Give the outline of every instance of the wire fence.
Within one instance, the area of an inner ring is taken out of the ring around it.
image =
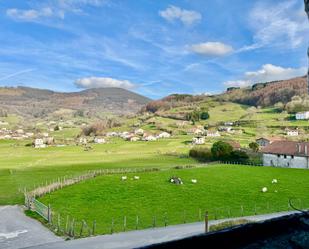
[[[138,215],[127,215],[111,217],[110,216],[102,217],[95,217],[97,218],[92,220],[86,219],[77,219],[71,215],[61,215],[61,213],[42,203],[35,199],[35,211],[43,217],[47,221],[48,225],[56,234],[73,238],[79,238],[105,234],[110,234],[134,230],[161,227],[165,227],[171,225],[191,223],[204,221],[206,212],[209,220],[217,220],[235,218],[244,219],[248,216],[260,215],[285,211],[293,211],[289,201],[277,203],[267,202],[263,204],[240,205],[223,207],[199,208],[194,211],[182,210],[178,210],[171,212],[161,212],[157,214]],[[305,202],[300,199],[294,199],[293,205],[300,209],[304,209],[309,206],[309,202]]]
[[[240,165],[255,166],[265,166],[261,163],[249,162],[245,162],[229,161],[219,161],[220,164],[224,164],[235,165]]]

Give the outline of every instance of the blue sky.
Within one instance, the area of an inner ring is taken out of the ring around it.
[[[246,86],[256,82],[289,78],[305,74],[308,62],[306,54],[309,36],[309,23],[304,11],[303,0],[233,0],[233,5],[225,0],[74,0],[19,1],[15,0],[0,0],[0,86],[14,86],[21,85],[63,91],[78,91],[85,88],[114,86],[129,89],[155,99],[174,93],[189,93],[196,94],[221,92],[229,86]]]

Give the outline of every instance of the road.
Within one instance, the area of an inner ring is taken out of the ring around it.
[[[63,239],[55,236],[50,230],[46,228],[39,222],[26,216],[25,215],[22,208],[19,206],[0,206],[0,249],[17,249],[26,247],[35,246],[39,245],[43,243],[50,243],[59,241],[63,241]]]
[[[149,229],[137,231],[126,232],[110,235],[104,235],[88,238],[62,242],[50,243],[39,246],[33,246],[26,249],[98,249],[124,249],[140,247],[152,244],[157,243],[180,239],[186,237],[200,234],[204,232],[204,225],[203,221],[198,223],[195,223],[171,226],[161,228]],[[254,216],[242,217],[243,218],[255,222],[262,221],[294,213],[295,212],[283,212],[271,214]],[[223,219],[225,220],[210,221],[209,225],[217,224],[229,220],[234,220],[232,219]]]

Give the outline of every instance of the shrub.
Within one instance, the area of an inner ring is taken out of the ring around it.
[[[193,158],[195,158],[199,160],[206,161],[211,161],[213,159],[211,151],[207,148],[206,147],[202,147],[198,148],[199,147],[193,147],[189,152],[189,156]]]
[[[232,151],[230,155],[230,158],[229,159],[234,161],[241,162],[247,162],[249,159],[249,157],[247,153],[243,151],[239,151],[235,150],[236,151]]]
[[[200,115],[200,119],[202,120],[206,120],[209,119],[209,113],[207,112],[202,112]]]
[[[254,152],[258,152],[259,148],[259,144],[256,143],[256,142],[252,142],[249,144],[249,148]]]
[[[216,159],[224,160],[229,159],[233,150],[233,147],[228,143],[221,141],[219,141],[214,143],[211,149],[212,156]]]

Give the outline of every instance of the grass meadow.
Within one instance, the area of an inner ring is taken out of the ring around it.
[[[124,217],[126,217],[126,230],[136,229],[136,216],[139,220],[138,229],[155,226],[164,226],[166,221],[169,224],[178,224],[186,222],[193,222],[202,219],[205,210],[209,211],[210,219],[233,217],[266,213],[288,210],[288,202],[289,198],[301,199],[301,204],[298,200],[294,203],[299,207],[309,207],[309,198],[308,194],[309,188],[309,171],[296,169],[289,169],[265,167],[254,167],[234,165],[209,165],[204,167],[185,169],[164,170],[156,172],[138,174],[141,180],[132,180],[134,174],[128,174],[128,181],[121,181],[121,175],[110,175],[102,176],[73,185],[47,195],[39,200],[46,204],[51,204],[52,209],[55,213],[55,219],[59,213],[63,227],[67,216],[75,221],[78,232],[80,223],[84,219],[89,226],[96,219],[96,234],[110,233],[113,219],[114,223],[113,228],[117,232],[124,230],[123,223]],[[184,181],[184,185],[177,185],[167,182],[171,176],[178,176]],[[269,188],[267,193],[260,192],[263,186]],[[279,181],[276,185],[270,182],[275,178]],[[197,184],[191,183],[191,179],[197,179]]]
[[[93,149],[89,151],[85,151],[83,147],[79,146],[55,147],[50,147],[43,149],[35,149],[24,145],[28,142],[4,141],[0,141],[0,205],[22,203],[23,201],[23,195],[20,190],[27,189],[32,189],[39,184],[43,184],[55,180],[59,177],[64,176],[79,175],[89,170],[109,168],[136,168],[138,167],[145,168],[149,167],[166,168],[182,165],[196,164],[196,161],[185,156],[188,151],[190,146],[183,142],[187,138],[176,138],[150,142],[125,142],[119,139],[113,139],[108,144],[96,145],[92,145]]]

